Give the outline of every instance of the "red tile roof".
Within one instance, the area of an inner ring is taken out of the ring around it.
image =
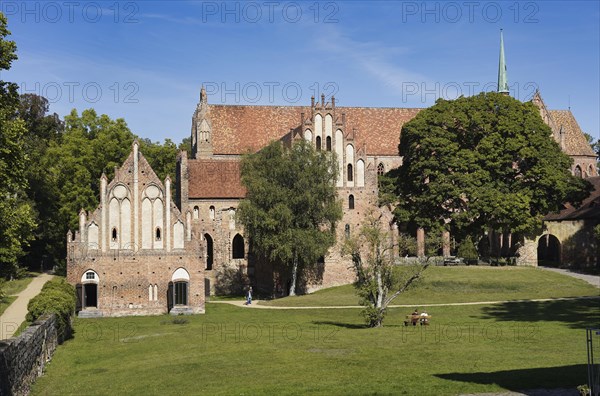
[[[190,199],[215,198],[243,198],[246,194],[246,189],[241,185],[240,170],[240,160],[232,160],[200,159],[198,160],[189,160],[188,164],[189,174],[189,190],[188,194]]]
[[[561,127],[564,135],[564,152],[569,155],[577,156],[596,156],[589,144],[575,118],[570,110],[548,110],[556,126],[560,132]]]
[[[310,118],[311,108],[307,106],[257,106],[209,105],[207,116],[211,120],[213,145],[213,153],[217,155],[221,154],[232,155],[254,152],[265,146],[272,140],[278,140],[289,133],[290,129],[297,129],[301,123],[301,113],[305,113],[305,117]],[[401,128],[405,122],[409,121],[422,109],[414,108],[377,108],[355,107],[335,107],[336,116],[340,117],[343,112],[346,116],[346,123],[345,134],[355,129],[355,143],[357,148],[362,148],[365,144],[368,155],[397,155]]]

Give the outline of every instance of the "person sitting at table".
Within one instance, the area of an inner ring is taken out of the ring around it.
[[[411,316],[411,321],[413,326],[417,326],[416,325],[419,320],[419,313],[416,307]]]

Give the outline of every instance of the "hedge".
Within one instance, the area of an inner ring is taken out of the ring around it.
[[[75,310],[76,302],[75,288],[66,282],[64,278],[55,278],[44,285],[40,293],[35,297],[29,301],[27,319],[30,323],[47,313],[53,313],[57,314],[59,327],[59,333],[66,335],[70,330],[70,319]]]

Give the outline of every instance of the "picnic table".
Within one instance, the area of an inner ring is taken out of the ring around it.
[[[429,320],[430,322],[431,315],[425,314],[427,315],[419,314],[413,314],[405,316],[407,320],[404,321],[404,325],[407,326],[411,323],[414,327],[418,323],[421,325],[429,325]]]

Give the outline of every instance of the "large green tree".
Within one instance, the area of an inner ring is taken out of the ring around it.
[[[341,204],[338,200],[335,186],[337,166],[332,152],[317,151],[308,143],[303,140],[293,144],[291,148],[284,147],[281,142],[275,141],[255,154],[246,155],[242,161],[242,181],[247,190],[247,196],[239,205],[238,218],[244,226],[246,234],[250,239],[252,249],[258,256],[289,265],[291,272],[291,283],[289,294],[295,295],[299,268],[309,266],[326,254],[328,250],[335,242],[335,225],[342,215]]]
[[[516,233],[528,233],[540,228],[542,217],[547,213],[558,210],[566,200],[576,203],[589,194],[589,183],[572,176],[569,171],[571,160],[551,137],[551,130],[542,120],[536,107],[531,103],[522,103],[512,97],[496,93],[483,93],[472,97],[462,97],[451,101],[439,99],[434,106],[424,110],[402,128],[399,149],[404,163],[395,174],[398,203],[396,214],[401,220],[410,221],[429,229],[448,229],[458,236],[471,235],[480,236],[485,228]]]
[[[65,227],[59,215],[59,207],[60,187],[54,183],[45,160],[51,142],[59,144],[64,125],[57,114],[49,114],[49,102],[44,98],[34,94],[25,94],[20,96],[20,101],[18,111],[19,117],[25,122],[26,132],[24,136],[24,148],[28,156],[28,165],[25,171],[28,186],[26,191],[27,196],[35,210],[37,226],[34,232],[34,239],[27,248],[23,263],[34,270],[41,267],[50,268],[60,263],[61,259],[65,257],[64,231]]]
[[[25,124],[18,116],[18,106],[19,100],[16,84],[0,80],[0,266],[0,270],[4,276],[14,276],[18,269],[18,261],[24,254],[24,248],[33,237],[33,230],[35,226],[33,210],[26,197],[27,180],[25,173],[28,161],[24,148]],[[7,28],[5,16],[0,12],[0,71],[10,69],[12,61],[17,60],[16,51],[16,43],[5,39],[10,33]]]

